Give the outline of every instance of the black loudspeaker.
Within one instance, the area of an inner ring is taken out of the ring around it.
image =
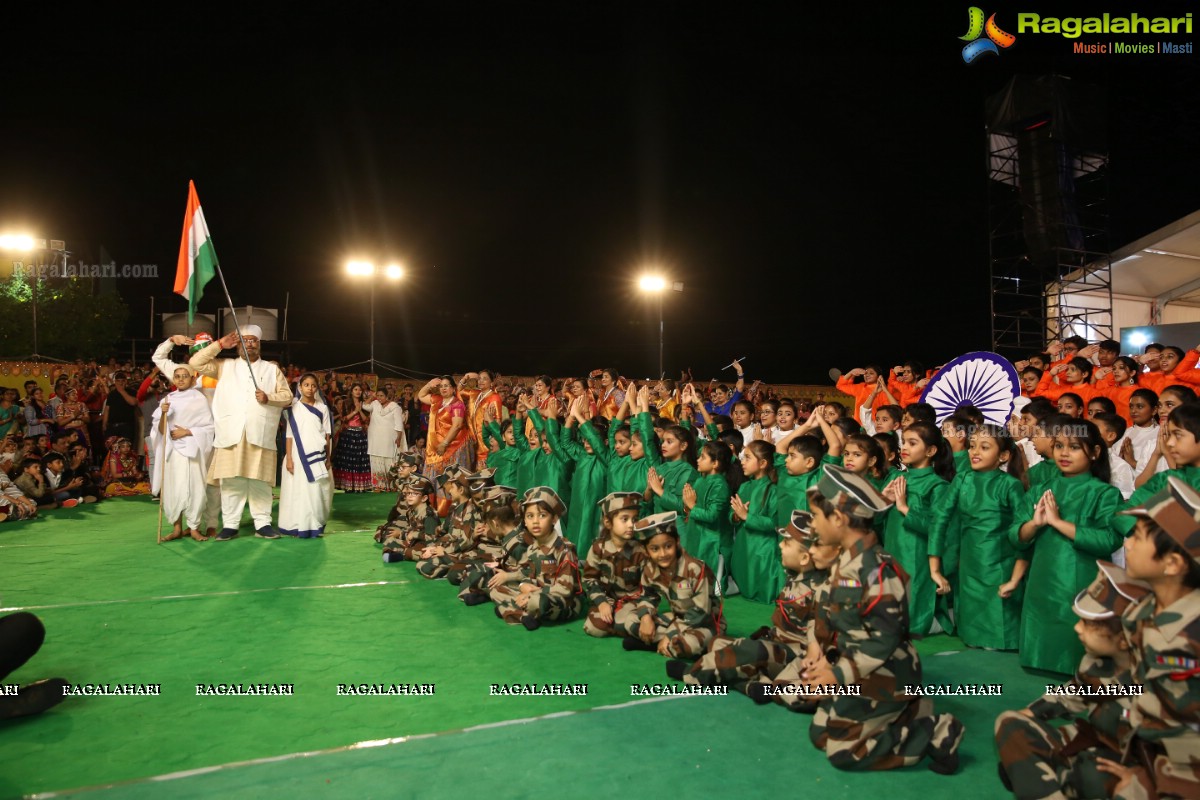
[[[1033,123],[1018,132],[1018,182],[1023,214],[1023,234],[1032,259],[1036,262],[1052,260],[1056,248],[1083,249],[1083,242],[1075,201],[1073,168],[1067,148],[1054,139],[1051,125],[1047,122]]]

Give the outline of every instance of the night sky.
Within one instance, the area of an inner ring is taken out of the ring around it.
[[[119,264],[159,264],[160,278],[120,282],[132,314],[127,335],[147,337],[150,296],[160,312],[187,308],[171,291],[188,180],[194,179],[235,303],[281,308],[289,291],[293,360],[315,369],[367,358],[367,291],[342,273],[346,258],[400,259],[410,277],[377,293],[377,358],[423,372],[479,370],[566,375],[610,365],[639,378],[657,371],[657,306],[634,290],[640,264],[655,262],[686,289],[665,301],[667,373],[691,366],[697,379],[711,378],[735,356],[746,356],[747,375],[773,382],[823,382],[827,369],[914,357],[933,365],[989,344],[984,100],[1016,74],[1058,73],[1106,87],[1110,111],[1113,244],[1118,247],[1197,209],[1200,56],[1076,56],[1061,36],[1024,36],[1009,50],[965,66],[960,55],[969,2],[919,9],[852,3],[526,3],[334,5],[305,13],[193,6],[197,19],[79,14],[20,20],[26,45],[9,49],[0,89],[0,229],[66,239],[79,260],[98,262],[101,244]],[[1015,12],[1183,14],[1193,3],[1005,3],[984,8],[1015,33]],[[214,281],[200,310],[212,312],[223,299]]]

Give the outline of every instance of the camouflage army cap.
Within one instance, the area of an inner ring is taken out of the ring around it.
[[[811,529],[812,516],[809,512],[797,509],[792,512],[791,520],[787,526],[776,530],[781,538],[791,538],[807,549],[818,543],[818,535]]]
[[[1124,569],[1110,562],[1100,560],[1096,562],[1099,568],[1097,576],[1088,587],[1079,593],[1074,602],[1074,611],[1085,620],[1100,620],[1122,615],[1126,608],[1150,591],[1150,587],[1145,583],[1128,578]]]
[[[406,452],[398,455],[397,460],[397,465],[405,465],[413,467],[417,467],[419,464],[419,459],[417,454],[413,452]]]
[[[464,487],[468,485],[468,481],[472,477],[472,473],[457,464],[451,464],[445,468],[443,472],[437,476],[437,483],[439,487],[443,487],[450,482],[455,482]]]
[[[1142,505],[1120,513],[1148,518],[1154,521],[1196,561],[1200,561],[1200,495],[1182,480],[1174,476],[1168,476],[1168,486],[1150,498]]]
[[[559,517],[563,516],[567,510],[565,505],[557,493],[550,486],[537,486],[527,491],[521,502],[522,507],[534,504],[543,504],[554,516]]]
[[[501,505],[508,505],[515,501],[516,497],[516,489],[512,487],[503,485],[496,485],[488,487],[482,491],[479,501],[480,505],[487,510]]]
[[[494,477],[495,473],[495,469],[482,469],[470,476],[467,481],[468,487],[473,494],[482,493],[482,491],[495,485]]]
[[[883,497],[865,478],[837,465],[828,464],[823,467],[824,473],[821,479],[807,490],[807,494],[819,493],[837,509],[850,516],[862,519],[872,519],[877,515],[888,510],[892,506]]]
[[[626,509],[639,510],[642,500],[642,495],[638,492],[612,492],[597,502],[603,515],[607,516]]]
[[[647,541],[659,534],[668,534],[678,539],[677,519],[678,515],[673,510],[644,517],[635,524],[633,537],[640,541]]]
[[[433,494],[435,490],[432,481],[427,477],[423,475],[414,475],[407,478],[401,482],[400,487],[401,491],[415,491],[424,495]]]

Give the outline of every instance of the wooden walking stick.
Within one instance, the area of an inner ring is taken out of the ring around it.
[[[160,402],[160,428],[162,441],[160,461],[156,466],[160,471],[159,509],[157,531],[157,543],[162,544],[161,530],[162,530],[165,499],[165,490],[166,480],[165,467],[167,430],[166,423],[166,410],[162,410],[162,404]],[[169,401],[165,401],[167,405],[169,411]],[[150,478],[153,479],[153,470]]]

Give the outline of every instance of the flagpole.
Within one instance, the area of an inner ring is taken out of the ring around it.
[[[235,326],[235,330],[238,335],[238,340],[249,369],[256,391],[260,390],[254,375],[250,360],[244,342],[241,337],[240,327],[232,301],[218,260],[215,263],[215,269],[217,276],[220,280]],[[209,241],[212,242],[211,235]]]

